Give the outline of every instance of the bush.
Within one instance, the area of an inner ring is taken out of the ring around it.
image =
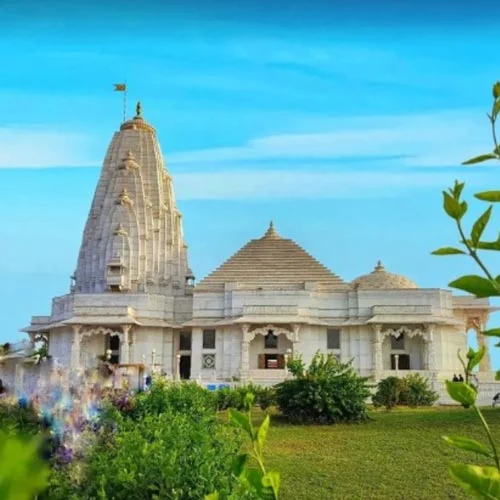
[[[406,402],[410,407],[429,406],[433,405],[439,398],[439,395],[430,388],[428,380],[419,374],[411,374],[406,377],[406,390],[407,388]]]
[[[242,411],[245,407],[245,398],[248,393],[254,394],[254,403],[264,410],[276,404],[276,398],[275,389],[272,387],[265,387],[249,383],[250,384],[239,386],[234,388],[224,387],[215,391],[217,399],[217,406],[219,410],[224,410],[232,408]]]
[[[168,498],[192,500],[201,499],[213,491],[219,491],[223,499],[238,488],[237,478],[232,474],[232,461],[239,451],[241,442],[236,431],[228,425],[218,420],[216,416],[195,414],[195,418],[186,412],[178,413],[169,409],[158,414],[150,413],[138,419],[126,418],[116,419],[116,430],[110,435],[102,436],[83,460],[83,464],[76,462],[63,469],[55,470],[47,497],[54,500],[72,498],[112,498],[116,500]]]
[[[143,392],[136,395],[131,402],[127,402],[126,407],[129,408],[125,413],[136,419],[142,418],[148,415],[158,415],[169,411],[184,414],[189,414],[191,417],[196,418],[215,413],[217,409],[217,399],[214,393],[199,385],[195,382],[172,382],[159,379],[154,381],[149,391]],[[119,406],[118,402],[114,403]]]
[[[377,407],[384,407],[389,410],[398,405],[406,405],[411,407],[426,406],[430,406],[436,402],[439,397],[429,386],[428,380],[418,374],[411,374],[403,378],[392,376],[385,379],[381,380],[377,386],[377,391],[372,397],[373,404]]]
[[[295,378],[281,383],[276,386],[276,392],[277,403],[281,413],[293,423],[315,423],[330,424],[342,421],[361,421],[367,419],[366,406],[366,400],[370,394],[366,384],[367,379],[359,376],[352,367],[352,362],[340,364],[332,354],[326,356],[317,352],[307,370],[301,358],[292,359],[288,366]]]

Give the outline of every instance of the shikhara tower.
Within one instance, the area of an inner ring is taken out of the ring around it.
[[[194,277],[187,264],[187,247],[183,238],[182,217],[176,205],[171,177],[167,172],[154,128],[143,119],[141,103],[137,103],[135,116],[122,124],[113,137],[105,157],[84,231],[76,269],[72,281],[70,293],[53,299],[51,316],[33,316],[31,326],[25,329],[32,337],[40,333],[48,338],[50,353],[54,360],[73,370],[96,366],[99,358],[106,354],[112,361],[124,364],[151,363],[151,356],[154,351],[154,364],[172,371],[175,361],[174,331],[191,318]]]
[[[191,278],[187,263],[187,247],[183,238],[181,214],[176,206],[171,176],[166,171],[154,128],[143,120],[140,102],[134,118],[122,124],[119,132],[115,133],[106,155],[84,232],[75,275],[74,292],[79,293],[130,292],[146,292],[167,295],[184,295],[187,280]]]

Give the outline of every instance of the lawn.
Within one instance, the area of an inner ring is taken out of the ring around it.
[[[472,437],[486,443],[486,437],[474,410],[433,408],[422,410],[373,411],[369,414],[373,420],[365,424],[349,424],[330,426],[290,426],[277,417],[273,418],[266,448],[267,462],[268,467],[280,471],[282,478],[282,500],[339,499],[391,499],[412,500],[463,499],[468,498],[450,477],[446,467],[453,462],[488,464],[488,459],[452,448],[441,439],[441,435],[458,435]],[[500,447],[500,410],[485,409],[484,414]],[[262,418],[258,414],[256,423]]]

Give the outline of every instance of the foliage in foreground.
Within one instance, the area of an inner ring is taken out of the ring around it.
[[[270,418],[268,414],[258,429],[255,429],[252,422],[252,416],[251,411],[255,398],[252,393],[248,393],[245,397],[245,413],[235,409],[229,409],[230,421],[247,435],[250,441],[250,445],[247,452],[237,456],[233,463],[233,472],[240,482],[242,489],[239,495],[233,495],[230,499],[240,500],[244,491],[250,498],[268,500],[278,500],[280,485],[280,473],[273,471],[267,471],[264,464],[263,451],[267,436],[270,424]],[[217,500],[221,499],[220,491],[207,496],[205,500]],[[251,459],[257,466],[251,467]]]
[[[0,498],[3,500],[32,500],[34,496],[46,487],[49,470],[39,457],[39,439],[31,437],[26,437],[22,438],[5,432],[0,432]]]
[[[156,381],[149,392],[139,394],[126,403],[115,400],[103,413],[96,440],[81,458],[54,470],[46,497],[54,500],[91,498],[120,500],[137,499],[174,498],[178,500],[191,500],[202,499],[213,491],[219,491],[222,499],[241,491],[240,483],[233,473],[233,461],[240,449],[242,442],[236,429],[219,419],[214,408],[215,399],[211,393],[195,384],[173,383]]]
[[[466,361],[459,356],[465,372],[465,382],[447,382],[447,390],[450,396],[466,408],[474,408],[488,437],[489,446],[472,439],[461,437],[443,437],[452,446],[474,452],[493,460],[495,466],[480,466],[461,464],[455,464],[450,467],[450,472],[457,482],[468,492],[481,498],[500,499],[500,465],[498,453],[488,425],[481,411],[476,404],[477,396],[477,388],[468,381],[474,367],[479,365],[486,352],[484,346],[477,351],[469,348]],[[494,297],[500,296],[500,276],[494,276],[485,265],[479,255],[479,250],[500,251],[500,235],[496,241],[487,241],[481,240],[489,222],[494,208],[491,204],[474,223],[468,237],[465,232],[462,221],[468,209],[468,203],[462,200],[461,196],[465,184],[456,181],[454,187],[443,193],[445,213],[455,221],[463,249],[452,247],[445,247],[432,252],[436,255],[469,255],[476,263],[485,276],[471,275],[463,276],[451,282],[449,286],[472,294],[479,298]],[[500,109],[500,81],[493,85],[493,103],[491,112],[488,116],[491,125],[494,147],[492,152],[478,156],[463,163],[471,165],[493,159],[500,160],[500,148],[496,134],[496,122]],[[488,191],[474,195],[477,199],[491,203],[500,202],[500,191]],[[500,328],[481,332],[487,336],[500,337]]]
[[[373,404],[377,407],[383,407],[390,409],[398,405],[405,405],[410,407],[431,406],[439,399],[439,395],[431,389],[427,379],[418,374],[410,374],[403,378],[393,376],[385,378],[378,383],[376,392],[372,397]]]
[[[307,369],[301,357],[290,359],[288,366],[290,372],[295,378],[282,382],[276,386],[276,397],[278,406],[282,414],[293,423],[310,423],[331,424],[343,421],[361,421],[367,419],[366,406],[366,400],[370,394],[366,384],[367,379],[359,376],[352,367],[352,361],[348,363],[341,363],[331,354],[327,355],[317,352]]]

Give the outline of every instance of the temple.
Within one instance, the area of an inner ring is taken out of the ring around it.
[[[349,283],[333,273],[292,240],[280,235],[272,222],[261,236],[251,240],[218,268],[196,284],[189,266],[182,227],[182,216],[176,205],[172,178],[166,169],[154,128],[144,120],[139,103],[135,116],[122,124],[113,137],[105,158],[84,231],[77,263],[69,293],[53,299],[50,316],[34,316],[25,331],[33,341],[41,337],[46,338],[51,361],[75,373],[96,366],[104,359],[117,366],[142,366],[145,371],[155,371],[169,377],[205,381],[241,380],[268,385],[278,383],[288,376],[286,365],[287,357],[300,353],[307,363],[317,351],[333,354],[342,361],[353,360],[353,365],[360,374],[377,381],[387,376],[417,372],[440,382],[462,371],[456,352],[467,350],[467,333],[473,328],[481,345],[485,343],[482,332],[492,309],[487,300],[464,296],[453,296],[449,290],[419,288],[412,280],[387,271],[379,261],[373,270]],[[11,349],[0,357],[0,376],[7,385],[14,385],[23,357]],[[492,385],[494,378],[488,355],[481,362],[479,378]]]

